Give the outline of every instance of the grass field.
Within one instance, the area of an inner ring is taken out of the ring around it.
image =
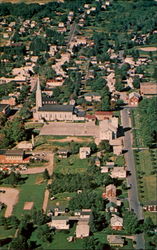
[[[71,193],[67,192],[63,192],[65,193],[59,193],[55,195],[55,200],[51,201],[52,200],[49,200],[47,210],[52,209],[52,208],[57,206],[64,207],[66,207],[64,208],[68,207],[69,200],[69,196],[71,198],[75,196],[76,194],[76,192]]]
[[[62,231],[58,232],[57,231],[53,237],[52,243],[45,243],[38,238],[36,234],[36,231],[33,232],[31,239],[33,241],[37,241],[38,244],[41,244],[43,250],[44,249],[52,249],[61,250],[65,249],[70,250],[70,249],[72,250],[83,249],[83,240],[79,239],[78,239],[74,241],[69,243],[67,240],[67,239],[69,236],[73,236],[76,228],[74,225],[73,228],[71,228],[69,232],[64,232]]]
[[[0,226],[0,239],[11,238],[13,237],[15,233],[15,229],[7,229],[3,226]]]
[[[140,130],[140,115],[139,117],[138,109],[134,109],[133,111],[132,109],[131,116],[132,122],[132,126],[134,130],[133,131],[133,147],[144,147],[146,146],[141,135]]]
[[[157,197],[157,177],[154,172],[156,168],[155,164],[156,158],[153,158],[151,152],[154,152],[154,157],[156,157],[157,156],[156,152],[157,152],[156,150],[149,151],[151,150],[144,150],[140,151],[135,151],[134,150],[136,167],[138,184],[139,196],[140,200],[143,204],[147,204],[151,201],[155,201]]]
[[[34,207],[38,208],[36,209],[41,209],[42,207],[44,195],[46,184],[45,182],[40,183],[41,180],[42,182],[42,174],[32,174],[34,175],[29,175],[28,179],[26,180],[25,184],[21,185],[19,189],[20,190],[19,199],[19,200],[16,206],[14,207],[13,214],[17,216],[17,217],[21,217],[24,214],[29,212],[27,210],[23,210],[24,204],[25,202],[29,202],[33,201],[34,203]],[[38,184],[39,183],[41,184]]]
[[[55,171],[54,171],[55,173],[70,174],[70,173],[72,174],[81,173],[85,171],[86,171],[86,170],[88,166],[88,159],[79,159],[79,156],[77,155],[72,155],[66,159],[57,159],[57,156],[55,159]]]

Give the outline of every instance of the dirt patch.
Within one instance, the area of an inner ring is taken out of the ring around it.
[[[25,201],[23,210],[31,210],[33,208],[34,204],[34,202],[26,202]]]
[[[37,177],[35,184],[39,184],[43,183],[44,179],[41,177]]]
[[[72,141],[77,142],[81,142],[79,143],[84,142],[90,142],[93,140],[90,138],[85,138],[71,137],[66,137],[68,138],[60,139],[52,139],[48,141],[59,142],[70,142]]]
[[[140,50],[149,52],[153,52],[157,51],[157,47],[146,47],[144,48],[139,48]]]
[[[18,189],[6,187],[0,187],[0,189],[5,191],[4,193],[0,193],[0,202],[4,203],[4,205],[5,203],[7,207],[5,213],[5,215],[3,216],[8,217],[12,215],[13,208],[18,201],[19,191]]]

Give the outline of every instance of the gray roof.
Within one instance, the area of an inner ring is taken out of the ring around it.
[[[44,105],[38,109],[38,111],[42,111],[55,112],[73,112],[74,108],[74,106],[72,105],[61,105],[51,104],[48,104]]]
[[[5,154],[7,156],[23,156],[24,152],[23,150],[7,150]]]
[[[69,220],[69,217],[67,216],[52,216],[52,220]]]

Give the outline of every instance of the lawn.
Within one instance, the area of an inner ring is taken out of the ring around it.
[[[3,226],[0,226],[0,239],[11,238],[13,237],[15,233],[15,229],[7,229]]]
[[[57,206],[64,207],[64,208],[68,207],[69,199],[75,196],[76,194],[76,192],[71,193],[67,192],[63,192],[65,193],[59,193],[55,195],[55,200],[51,201],[52,200],[49,200],[47,210],[52,209],[52,208]]]
[[[136,168],[137,174],[138,186],[140,201],[143,203],[149,203],[149,201],[153,201],[156,200],[157,194],[157,176],[152,172],[155,170],[155,166],[153,165],[154,161],[154,158],[152,158],[152,156],[151,151],[147,150],[144,150],[140,151],[134,151],[135,157]],[[154,157],[156,157],[156,152],[157,151],[153,150]]]
[[[156,224],[157,226],[157,213],[146,211],[145,213],[144,211],[144,216],[145,218],[150,217],[152,220],[155,226]]]
[[[147,146],[145,145],[140,132],[140,116],[138,112],[138,109],[134,109],[133,111],[132,109],[131,116],[133,131],[133,146],[136,147],[143,147]]]
[[[43,182],[42,175],[43,174],[32,174],[34,175],[29,175],[28,178],[24,184],[19,187],[20,192],[19,196],[19,200],[16,206],[14,207],[13,214],[17,216],[18,217],[22,216],[23,214],[28,212],[28,210],[23,210],[24,204],[26,202],[34,202],[34,207],[38,208],[36,209],[41,209],[42,207],[44,195],[46,184],[46,182]]]
[[[42,249],[54,249],[59,250],[66,249],[70,250],[79,249],[83,249],[83,244],[82,246],[83,240],[79,239],[78,239],[74,241],[69,243],[67,240],[67,239],[69,236],[73,236],[76,228],[74,225],[73,228],[71,228],[69,232],[67,231],[61,231],[56,232],[51,243],[47,243],[39,240],[39,239],[36,234],[36,231],[33,232],[31,239],[33,241],[37,241],[38,244],[41,244]]]
[[[55,158],[55,171],[54,171],[55,173],[70,174],[68,173],[74,174],[84,172],[87,170],[88,164],[88,159],[79,159],[79,156],[77,155],[72,155],[66,159],[59,159]]]

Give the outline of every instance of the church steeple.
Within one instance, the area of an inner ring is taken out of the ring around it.
[[[41,106],[42,108],[42,94],[40,86],[39,76],[37,82],[36,97],[36,105],[37,111]]]

